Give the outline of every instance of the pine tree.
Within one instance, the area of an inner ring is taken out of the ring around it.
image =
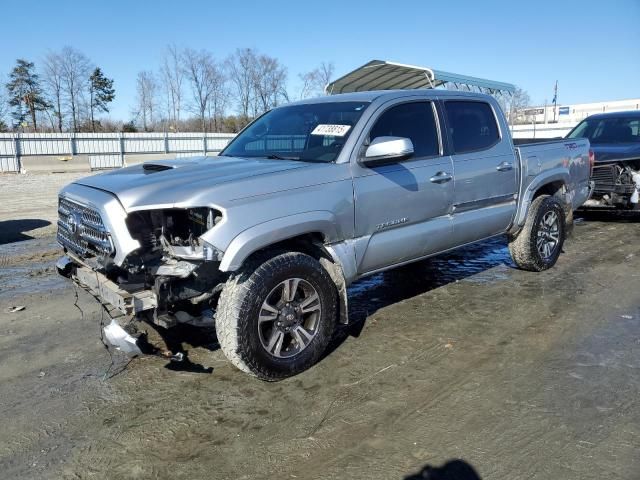
[[[14,68],[9,76],[9,83],[5,84],[9,97],[9,105],[12,109],[11,115],[14,119],[17,127],[23,125],[29,115],[31,118],[32,125],[34,132],[37,128],[36,112],[45,110],[50,107],[48,103],[45,99],[39,81],[39,77],[34,70],[34,64],[23,59],[18,59]]]
[[[90,77],[89,89],[90,93],[90,107],[92,131],[95,132],[95,125],[94,112],[110,112],[107,105],[115,99],[115,90],[113,87],[113,80],[106,77],[98,66],[93,72]]]

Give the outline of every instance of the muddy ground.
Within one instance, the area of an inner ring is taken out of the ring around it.
[[[177,337],[193,362],[203,368],[184,368],[153,356],[129,362],[116,351],[113,365],[99,338],[100,308],[82,291],[74,308],[75,290],[52,270],[58,250],[51,236],[0,245],[0,478],[68,479],[227,478],[402,479],[429,464],[439,467],[458,457],[485,479],[640,479],[640,225],[638,216],[591,214],[580,220],[555,269],[538,274],[514,270],[502,239],[486,242],[401,271],[377,275],[350,288],[354,326],[341,330],[323,362],[300,376],[277,383],[264,383],[241,374],[226,362],[211,332],[184,330]],[[8,313],[11,306],[26,306],[23,311]]]

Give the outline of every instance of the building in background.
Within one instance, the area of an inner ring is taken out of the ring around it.
[[[528,107],[519,111],[511,128],[513,137],[517,139],[545,139],[562,138],[583,119],[594,114],[608,112],[640,110],[640,98],[633,99],[567,105]],[[554,107],[556,120],[554,123]]]
[[[571,123],[574,125],[590,115],[598,113],[622,111],[635,110],[640,110],[640,97],[635,99],[611,101],[566,105],[529,107],[518,112],[517,119],[513,124],[530,124]],[[555,123],[554,120],[554,107],[555,109]]]

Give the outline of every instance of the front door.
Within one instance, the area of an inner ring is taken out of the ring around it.
[[[502,141],[494,110],[487,101],[447,100],[444,104],[448,133],[452,151],[454,182],[453,223],[455,244],[460,245],[502,233],[508,228],[515,214],[517,206],[517,181],[518,171],[511,142]]]
[[[442,145],[436,110],[431,101],[412,101],[389,106],[379,114],[369,132],[359,153],[363,154],[367,144],[377,137],[390,136],[409,138],[413,142],[414,154],[407,160],[389,165],[368,168],[353,162],[356,236],[363,247],[357,250],[358,273],[363,274],[401,263],[439,251],[446,247],[452,232],[450,212],[453,196],[453,176],[451,158],[442,154]]]

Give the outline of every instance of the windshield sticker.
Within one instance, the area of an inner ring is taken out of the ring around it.
[[[315,128],[311,133],[311,135],[335,136],[340,137],[344,137],[351,127],[350,125],[328,124],[318,124]]]

